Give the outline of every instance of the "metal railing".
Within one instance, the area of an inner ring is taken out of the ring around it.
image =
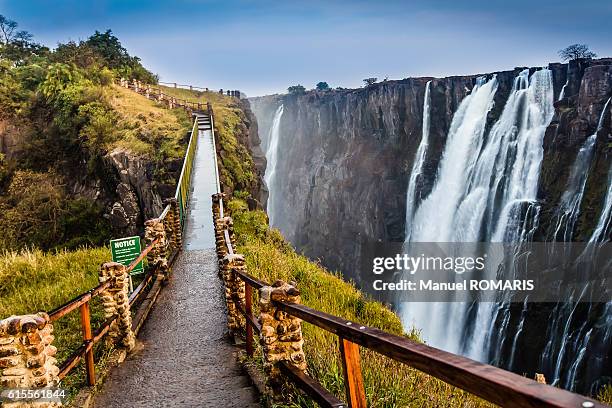
[[[343,367],[347,404],[328,391],[318,382],[287,362],[281,362],[279,368],[289,380],[323,407],[342,407],[363,408],[367,406],[364,384],[360,366],[360,347],[366,348],[409,366],[493,403],[505,407],[525,407],[584,408],[605,406],[596,400],[542,383],[490,365],[485,364],[371,327],[298,304],[279,301],[274,301],[276,308],[337,336]],[[253,333],[261,334],[261,327],[253,312],[253,289],[257,290],[270,285],[238,269],[233,269],[233,273],[245,282],[245,300],[243,305],[238,296],[232,297],[239,311],[245,317],[246,351],[250,358],[254,353],[254,342]],[[223,223],[223,242],[228,254],[233,255],[236,251],[232,244],[228,223]],[[219,219],[227,216],[224,212],[223,198],[219,194]]]

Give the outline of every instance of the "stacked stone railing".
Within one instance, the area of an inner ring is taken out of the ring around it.
[[[253,357],[255,349],[253,334],[258,334],[263,358],[267,392],[272,399],[279,398],[282,385],[287,382],[292,383],[323,407],[342,407],[363,408],[367,406],[365,388],[360,365],[360,347],[364,347],[394,360],[405,364],[493,403],[505,407],[542,407],[573,408],[605,407],[601,403],[586,397],[547,385],[540,374],[534,380],[399,336],[302,305],[299,290],[294,282],[277,281],[272,284],[257,279],[247,273],[244,256],[237,253],[232,220],[224,210],[225,195],[220,187],[212,197],[212,212],[220,274],[224,283],[228,330],[233,336],[244,336],[247,356]],[[342,361],[346,399],[347,403],[339,399],[308,374],[307,364],[303,350],[302,320],[337,336]],[[255,316],[253,311],[254,291],[258,291],[259,307],[259,316]]]
[[[13,316],[0,321],[0,388],[43,388],[57,386],[83,359],[86,369],[86,381],[89,386],[95,385],[96,379],[93,346],[102,341],[115,348],[129,351],[134,347],[135,337],[148,315],[164,282],[168,280],[171,267],[182,247],[182,237],[189,195],[194,157],[198,139],[198,123],[195,119],[174,198],[169,199],[159,217],[145,222],[145,248],[129,266],[113,262],[104,263],[99,270],[99,285],[51,311],[22,316]],[[58,363],[55,357],[56,351],[53,332],[55,322],[78,309],[80,314],[82,337],[82,343],[65,361]],[[97,331],[92,331],[90,308],[91,300],[101,297],[105,321]],[[145,258],[148,265],[146,274],[138,286],[129,294],[129,273]],[[36,407],[56,407],[58,402],[36,402]],[[31,407],[26,403],[10,403],[13,408]]]

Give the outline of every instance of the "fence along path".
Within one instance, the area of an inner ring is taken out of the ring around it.
[[[195,114],[199,135],[195,154],[189,203],[185,222],[183,252],[179,255],[172,272],[172,277],[160,295],[139,336],[142,346],[118,367],[112,370],[95,402],[95,407],[259,407],[257,393],[239,367],[235,354],[237,350],[230,342],[225,329],[226,314],[222,294],[222,285],[218,278],[214,237],[209,197],[218,190],[211,120],[208,115]]]
[[[145,240],[148,246],[129,267],[113,263],[104,264],[100,270],[100,285],[48,313],[13,317],[0,321],[0,384],[4,387],[43,387],[57,384],[82,360],[85,364],[89,386],[96,383],[93,346],[104,339],[129,350],[135,347],[135,336],[142,330],[141,338],[145,347],[113,372],[96,401],[99,407],[203,406],[248,407],[255,404],[255,393],[237,367],[233,354],[236,350],[223,338],[227,328],[232,335],[246,333],[247,356],[254,356],[254,334],[258,335],[261,344],[268,391],[277,396],[285,381],[290,381],[324,407],[366,407],[366,399],[360,367],[359,348],[364,347],[408,365],[501,406],[510,407],[605,407],[594,400],[540,383],[512,373],[313,309],[300,304],[299,290],[294,285],[278,281],[271,285],[248,275],[243,255],[236,253],[232,222],[224,208],[225,195],[220,192],[214,132],[214,115],[210,105],[204,112],[202,105],[167,97],[135,82],[132,86],[122,79],[121,84],[150,98],[192,111],[196,117],[175,197],[168,202],[160,217],[146,222]],[[346,388],[346,402],[334,396],[307,374],[301,328],[302,320],[338,336]],[[81,316],[83,343],[67,360],[57,364],[52,332],[54,322],[79,309]],[[198,223],[207,200],[193,199],[190,212],[187,207],[191,197],[201,197],[211,191],[215,191],[212,208],[216,254],[210,249],[183,251],[183,236],[196,242],[199,249],[211,244],[210,235],[202,223],[184,233],[190,213]],[[150,266],[143,280],[132,293],[128,293],[128,273],[144,257]],[[90,301],[100,296],[104,303],[106,322],[96,331],[91,330]],[[208,148],[198,149],[198,140],[208,138]],[[209,181],[201,184],[191,176],[195,167],[195,175]],[[253,301],[259,303],[259,317],[253,314]],[[216,278],[218,262],[223,284]],[[215,166],[201,166],[201,159]],[[174,263],[175,269],[170,280],[170,267]],[[160,291],[163,283],[169,284],[165,291]]]

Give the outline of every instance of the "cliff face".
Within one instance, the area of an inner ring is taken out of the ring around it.
[[[320,259],[327,268],[341,270],[346,277],[358,281],[359,259],[362,245],[367,242],[404,241],[407,184],[415,153],[421,138],[424,94],[427,81],[431,80],[431,116],[430,147],[425,161],[424,176],[420,182],[423,196],[429,192],[435,180],[436,170],[443,151],[452,117],[462,99],[469,93],[479,75],[442,78],[413,78],[379,83],[362,89],[307,93],[300,95],[277,95],[250,99],[252,108],[257,116],[263,145],[266,150],[273,116],[278,106],[283,105],[280,133],[277,173],[282,180],[277,186],[274,223],[297,248],[308,256]],[[566,82],[565,98],[555,104],[555,117],[547,130],[540,196],[544,205],[541,237],[548,233],[552,211],[564,189],[569,167],[582,143],[595,130],[603,105],[612,92],[610,60],[594,60],[561,64],[550,64],[556,100]],[[594,213],[600,210],[602,204],[595,199],[606,186],[607,162],[607,141],[600,138],[597,145],[596,159],[586,192],[588,210],[581,216],[580,228],[585,231],[593,228]],[[514,79],[523,68],[496,73],[499,85],[487,123],[489,128],[499,116],[512,87]]]

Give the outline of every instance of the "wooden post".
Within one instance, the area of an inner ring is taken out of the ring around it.
[[[346,393],[346,397],[351,408],[366,408],[367,406],[365,391],[360,365],[359,345],[351,342],[339,336],[339,341],[343,367]]]
[[[95,370],[92,339],[93,341],[91,326],[89,302],[85,302],[80,306],[80,310],[83,338],[86,347],[90,349],[85,354],[85,363],[87,375],[87,382],[89,386],[95,386]]]
[[[245,285],[245,312],[249,318],[246,322],[246,351],[248,357],[252,357],[254,353],[253,340],[253,328],[250,324],[249,325],[250,321],[254,321],[253,317],[252,302],[252,288],[247,282]]]

